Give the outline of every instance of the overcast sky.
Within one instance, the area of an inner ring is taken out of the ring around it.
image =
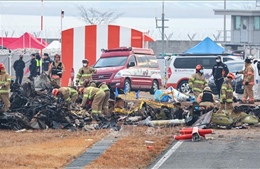
[[[109,9],[113,10],[119,13],[124,13],[122,17],[160,17],[162,10],[162,2],[135,2],[131,1],[125,2],[108,2],[110,1],[102,2],[87,2],[79,2],[71,1],[57,2],[43,1],[43,12],[44,16],[59,16],[61,10],[65,10],[65,16],[79,16],[80,14],[77,6],[83,5],[87,8],[94,8],[100,11],[105,11]],[[181,1],[165,2],[165,16],[169,18],[205,18],[216,17],[214,14],[213,9],[224,9],[224,0],[222,1],[219,0],[214,2],[210,1],[198,1],[200,2],[192,1]],[[14,2],[10,1],[4,2],[0,2],[0,14],[7,15],[41,15],[41,2],[42,1],[38,0],[38,2]],[[239,1],[227,0],[227,9],[255,9],[255,1]]]

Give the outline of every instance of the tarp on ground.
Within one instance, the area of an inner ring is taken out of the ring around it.
[[[12,50],[17,49],[31,48],[32,49],[42,49],[46,47],[47,46],[43,44],[38,40],[31,34],[27,32],[25,33],[20,37],[11,43],[7,45],[3,45],[7,48]]]
[[[225,50],[224,48],[220,46],[211,39],[208,37],[206,38],[202,41],[193,47],[185,51],[184,54],[222,54]]]

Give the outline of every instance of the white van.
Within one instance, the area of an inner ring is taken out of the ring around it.
[[[168,68],[168,79],[166,85],[167,88],[171,86],[180,91],[184,93],[189,93],[190,91],[189,84],[188,86],[188,81],[192,74],[194,74],[196,65],[201,64],[204,68],[204,74],[207,80],[212,76],[212,69],[216,61],[215,61],[217,56],[195,56],[193,55],[189,56],[185,55],[187,56],[178,56],[172,57],[172,59]],[[225,62],[229,60],[241,60],[241,58],[236,56],[221,56],[222,63],[223,62]]]

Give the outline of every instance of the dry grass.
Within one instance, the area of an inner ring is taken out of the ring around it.
[[[2,169],[9,168],[7,169],[13,168],[17,169],[24,168],[60,168],[70,162],[76,157],[80,155],[84,151],[108,133],[105,130],[101,131],[94,131],[90,133],[82,132],[70,132],[62,130],[49,130],[47,131],[38,131],[18,133],[11,131],[0,131],[0,168]]]
[[[145,168],[151,163],[165,150],[166,150],[173,141],[173,135],[177,133],[178,128],[159,128],[137,127],[129,127],[125,128],[121,131],[128,134],[124,136],[103,153],[100,157],[85,167],[86,169],[103,168],[109,169],[110,168],[118,168],[116,169],[123,168]],[[145,141],[151,141],[155,143],[145,143]],[[151,149],[147,148],[151,145]]]

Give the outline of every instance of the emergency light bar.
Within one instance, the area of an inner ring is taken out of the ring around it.
[[[129,48],[125,47],[119,47],[121,48],[109,49],[101,49],[101,50],[102,53],[106,52],[119,51],[132,51],[132,47],[127,47]]]

